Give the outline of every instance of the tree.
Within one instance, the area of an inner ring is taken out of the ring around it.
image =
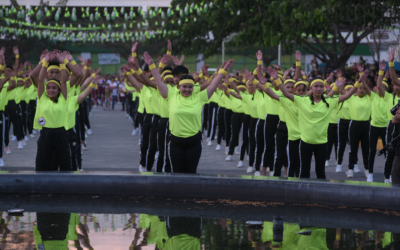
[[[345,64],[361,40],[378,28],[391,25],[394,18],[387,18],[388,13],[397,13],[398,1],[385,1],[381,2],[350,0],[300,0],[296,1],[290,0],[250,0],[246,1],[238,0],[231,0],[227,2],[223,0],[216,0],[213,5],[205,15],[197,18],[193,15],[186,19],[179,33],[170,36],[180,50],[191,53],[203,51],[206,56],[220,51],[221,42],[228,37],[232,37],[232,41],[236,45],[259,46],[260,48],[275,47],[281,42],[283,47],[288,49],[292,47],[293,43],[300,46],[321,61],[326,63],[329,68],[343,68]],[[172,4],[173,8],[179,4],[187,4],[182,0],[173,0]],[[170,24],[168,28],[177,29],[176,24]]]

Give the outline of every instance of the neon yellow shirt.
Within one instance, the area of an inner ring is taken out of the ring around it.
[[[8,101],[7,97],[8,93],[7,88],[9,85],[9,84],[7,81],[3,86],[3,87],[0,93],[0,111],[4,111],[5,109],[6,104],[7,106]]]
[[[225,92],[219,89],[217,89],[215,94],[217,94],[217,96],[218,102],[217,102],[219,107],[225,108],[225,99],[223,99],[224,94],[225,95],[224,93]]]
[[[236,98],[231,95],[229,96],[231,97],[229,97],[232,109],[233,112],[236,113],[243,113],[242,101],[241,100]]]
[[[338,105],[337,109],[333,110],[331,115],[330,118],[330,124],[337,124],[339,119],[339,109],[341,105]],[[332,97],[338,97],[341,95],[335,95]]]
[[[218,89],[215,91],[214,91],[213,95],[210,97],[212,98],[210,98],[208,103],[212,102],[217,103],[218,103],[218,98],[219,100],[218,95]]]
[[[244,114],[249,115],[250,115],[248,108],[247,103],[243,101],[243,99],[242,97],[241,103],[243,111]],[[241,96],[246,95],[248,95],[248,91],[246,90],[244,93],[240,92],[239,93]]]
[[[164,250],[175,250],[179,249],[192,250],[197,250],[201,249],[200,239],[191,236],[186,234],[180,234],[182,235],[178,235],[171,238],[166,241],[164,246],[165,246]]]
[[[339,109],[339,117],[340,119],[351,120],[350,110],[349,108],[349,104],[346,99],[346,101],[343,102],[339,104],[338,111]]]
[[[278,101],[268,96],[268,95],[264,93],[265,97],[265,103],[266,113],[270,115],[279,115],[279,105]],[[275,90],[272,86],[270,89],[277,95],[279,96],[283,94],[282,93],[280,90]]]
[[[299,110],[299,123],[301,135],[301,140],[309,144],[322,144],[327,142],[327,131],[329,123],[329,118],[332,112],[338,105],[338,98],[332,98],[326,97],[325,100],[329,105],[329,109],[327,106],[322,100],[318,103],[314,102],[313,106],[309,96],[298,96],[294,95],[294,103],[298,106]]]
[[[255,96],[254,94],[242,93],[241,92],[242,101],[247,107],[249,114],[252,118],[258,119],[258,112],[257,101],[255,100]]]
[[[391,101],[391,97],[387,92],[382,99],[377,92],[371,91],[370,99],[371,101],[371,125],[375,127],[386,127],[388,122],[388,117],[387,112],[384,111],[387,109],[387,103]]]
[[[254,95],[257,103],[258,108],[257,109],[258,118],[262,120],[265,120],[267,113],[266,106],[266,99],[264,98],[268,95],[263,92],[258,90],[256,90]]]
[[[153,88],[149,88],[151,89],[152,97],[152,108],[155,114],[160,116],[160,102],[162,97],[157,89]]]
[[[149,114],[154,114],[155,112],[153,108],[153,103],[152,99],[153,99],[151,88],[152,87],[143,86],[142,93],[141,97],[143,97],[144,107],[146,109],[146,113]]]
[[[183,97],[179,91],[168,91],[169,113],[170,121],[169,128],[171,132],[174,136],[185,138],[190,137],[195,135],[200,132],[201,126],[201,117],[203,105],[208,101],[208,97],[207,90],[204,90],[196,94],[193,94],[188,97]]]
[[[79,106],[77,102],[78,100],[78,96],[70,96],[72,97],[68,97],[67,103],[68,109],[67,119],[65,129],[68,130],[74,128],[76,123],[76,112],[79,108]]]
[[[370,97],[366,95],[362,98],[352,95],[347,101],[349,104],[351,119],[357,121],[369,121],[371,114],[371,102]]]
[[[286,125],[287,125],[288,133],[288,139],[292,141],[299,140],[301,136],[301,131],[300,133],[298,114],[299,114],[299,110],[298,106],[294,104],[291,100],[285,97],[281,96],[280,95],[279,100],[280,104],[283,109],[285,113]]]
[[[143,90],[145,86],[143,86],[143,88],[139,91],[141,91],[140,93],[138,92],[137,91],[136,95],[139,99],[139,101],[138,112],[143,114],[144,112],[144,97]]]
[[[227,109],[232,110],[231,104],[231,100],[229,98],[225,93],[223,90],[221,97],[221,100],[223,100],[224,106]]]
[[[43,93],[40,99],[38,100],[36,114],[35,116],[34,125],[38,125],[37,129],[41,129],[42,127],[51,128],[58,128],[65,127],[67,122],[67,113],[68,106],[66,100],[61,93],[58,99],[58,102],[56,103],[50,100],[46,93]]]
[[[159,92],[160,98],[160,105],[159,103],[160,109],[160,116],[163,118],[169,118],[169,104],[167,99],[161,97],[161,95]],[[175,86],[171,86],[170,84],[167,84],[168,89],[168,93],[174,91],[179,92],[179,88],[178,90]]]

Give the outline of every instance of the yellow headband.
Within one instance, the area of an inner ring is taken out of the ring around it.
[[[386,86],[387,90],[388,89],[388,85],[387,82],[383,81],[382,80],[382,84]]]
[[[184,79],[180,81],[179,80],[179,85],[186,84],[190,84],[194,85],[195,84],[193,80],[189,79]]]
[[[288,83],[295,83],[295,80],[292,79],[288,79],[284,81],[284,85],[286,85]]]
[[[52,65],[47,68],[47,72],[53,69],[55,69],[61,71],[59,66],[55,65]]]
[[[330,88],[334,88],[332,87],[336,86],[336,83],[332,83],[330,86]]]
[[[246,86],[244,85],[240,85],[236,87],[239,89],[242,89],[240,88],[246,89]]]
[[[308,86],[308,82],[304,81],[300,81],[296,82],[296,83],[294,87],[296,87],[302,84],[303,84],[307,87]]]
[[[346,85],[344,89],[346,90],[349,89],[353,87],[353,85],[347,85],[347,87]]]
[[[237,82],[239,81],[235,78],[231,78],[230,77],[229,82]]]
[[[154,81],[154,77],[152,77],[151,76],[150,81]]]
[[[17,78],[17,81],[21,81],[25,82],[25,78]]]
[[[54,80],[51,80],[47,82],[47,86],[49,83],[53,83],[52,82],[57,84],[58,87],[61,88],[60,82],[59,84],[58,82]]]
[[[324,84],[325,85],[322,79],[317,79],[313,81],[312,81],[310,85],[311,88],[315,83],[319,82]]]
[[[173,76],[171,75],[165,75],[164,77],[164,81],[167,79],[173,79]]]
[[[172,71],[170,70],[166,70],[162,72],[163,74],[166,73],[172,73]]]

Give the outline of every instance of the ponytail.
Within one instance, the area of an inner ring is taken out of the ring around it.
[[[329,105],[326,101],[325,97],[322,95],[321,94],[321,99],[326,105],[328,109],[329,107]],[[311,104],[314,105],[315,103],[314,102],[314,98],[312,93],[310,96]]]
[[[395,105],[395,102],[396,92],[393,92],[393,105]]]

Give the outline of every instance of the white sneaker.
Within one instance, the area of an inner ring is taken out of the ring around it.
[[[347,174],[347,178],[353,178],[354,174],[354,171],[353,170],[349,170],[345,173]]]
[[[239,161],[237,167],[239,168],[243,167],[243,161]]]
[[[368,178],[369,171],[368,170],[364,170],[365,177]]]
[[[247,154],[247,160],[249,160],[249,156]]]
[[[36,130],[33,130],[32,132],[35,136],[37,134]]]
[[[390,174],[390,183],[392,183],[392,176]]]
[[[140,166],[139,167],[139,172],[147,172],[147,171],[146,167]]]
[[[329,160],[326,160],[325,165],[325,167],[329,167],[330,165],[329,164]]]
[[[354,165],[354,172],[356,173],[361,172],[358,166],[359,165]]]
[[[128,113],[126,116],[126,118],[129,118],[130,117]]]
[[[336,169],[336,173],[338,173],[342,172],[342,165],[337,165]]]
[[[225,152],[226,155],[228,155],[229,151],[229,147],[226,147]]]
[[[386,179],[385,178],[384,183],[390,183],[390,179]]]
[[[367,178],[367,182],[373,182],[373,174],[368,174]]]
[[[16,141],[17,139],[16,135],[15,137],[14,135],[11,140],[12,141]]]
[[[267,166],[266,173],[269,173],[270,172],[270,168],[268,167]]]
[[[136,135],[137,131],[136,129],[133,129],[132,135]]]
[[[20,141],[18,141],[18,149],[23,149],[23,145],[22,140]]]
[[[159,151],[157,151],[155,155],[155,159],[158,159],[159,153]]]
[[[269,174],[269,176],[274,176],[274,171],[271,171]]]
[[[8,147],[6,148],[5,149],[5,153],[7,154],[11,154],[11,152]]]
[[[22,145],[26,146],[27,145],[25,140],[22,140]]]
[[[248,167],[246,171],[248,173],[252,173],[254,171],[253,168],[254,167]]]
[[[225,160],[226,161],[232,161],[232,155],[228,155]]]
[[[31,135],[30,133],[30,137],[33,138],[36,136],[32,133]]]
[[[28,136],[25,136],[24,139],[26,141],[30,140],[29,139]]]
[[[260,171],[255,171],[254,176],[261,176]]]
[[[210,141],[212,140],[208,141],[207,146],[212,146],[212,141]]]
[[[4,162],[2,158],[0,158],[0,167],[4,167],[5,166]]]
[[[85,135],[85,139],[89,137],[88,136],[86,132]]]
[[[221,149],[221,146],[222,145],[218,144],[215,150],[218,151],[222,150]]]
[[[235,154],[238,155],[240,154],[240,151],[238,147],[235,147]]]
[[[87,132],[88,135],[92,135],[92,130],[90,129],[88,129]]]
[[[87,150],[87,147],[84,141],[81,145],[81,149],[83,150]]]

